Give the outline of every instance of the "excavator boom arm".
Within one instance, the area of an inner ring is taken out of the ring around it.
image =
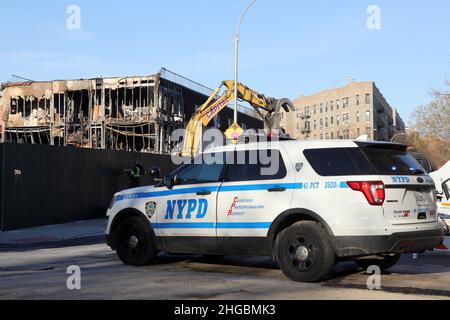
[[[235,81],[231,80],[226,80],[219,86],[201,107],[197,110],[188,123],[186,130],[187,130],[183,144],[182,156],[193,156],[197,154],[202,135],[202,127],[207,126],[214,117],[219,113],[232,101],[236,99],[248,102],[262,118],[266,125],[270,130],[277,126],[275,117],[282,107],[287,111],[294,110],[293,104],[287,99],[278,100],[270,97],[266,97],[262,94],[255,91],[238,82],[238,95],[236,98],[234,92]],[[216,98],[223,86],[227,89],[220,97]],[[267,112],[267,117],[262,114],[261,109]]]

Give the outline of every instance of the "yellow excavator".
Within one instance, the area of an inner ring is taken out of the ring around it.
[[[240,101],[245,101],[249,103],[263,120],[265,128],[267,134],[277,134],[281,131],[279,115],[282,107],[287,112],[295,110],[292,102],[288,98],[278,99],[269,97],[257,92],[238,82],[237,91],[237,97],[235,97],[235,81],[231,80],[226,80],[217,88],[203,105],[194,113],[189,122],[186,129],[186,134],[183,141],[183,149],[180,154],[185,157],[194,157],[200,151],[199,147],[202,139],[202,132],[203,126],[207,126],[214,117],[219,113],[232,101],[236,99]],[[225,89],[224,93],[217,97],[223,87]]]

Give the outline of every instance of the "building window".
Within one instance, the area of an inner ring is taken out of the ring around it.
[[[325,126],[327,129],[328,125],[328,119],[326,116],[325,121]]]
[[[336,134],[336,138],[339,139],[341,138],[340,135],[339,129]]]
[[[334,119],[332,115],[330,118],[330,124],[333,125]]]
[[[347,106],[348,108],[348,98],[343,98],[342,101],[342,107],[344,110]]]
[[[314,121],[314,129],[318,128],[317,127],[317,124],[315,119]]]
[[[315,116],[316,114],[316,105],[313,106],[313,112]]]
[[[320,113],[323,113],[323,105],[321,102],[320,107]]]
[[[324,127],[323,126],[323,120],[321,117],[319,124],[320,124],[320,128]]]
[[[332,100],[330,103],[330,110],[333,111],[334,104]]]
[[[331,132],[331,139],[334,139],[334,134],[335,133]]]
[[[356,95],[356,105],[359,106],[360,104],[360,95]]]
[[[339,109],[340,104],[340,100],[338,99],[336,102],[336,109]]]
[[[340,123],[340,117],[338,114],[336,117],[336,124],[339,125]]]
[[[328,112],[328,103],[325,103],[325,112]]]
[[[361,136],[360,135],[360,128],[357,128],[357,137]]]
[[[366,122],[370,122],[371,120],[371,111],[369,110],[366,111],[366,117],[365,115],[366,121]]]
[[[360,120],[360,113],[358,110],[356,113],[356,121],[359,122]]]
[[[346,113],[342,115],[342,120],[343,124],[349,124],[349,113]]]
[[[343,130],[343,139],[349,139],[350,136],[348,128],[347,130]]]
[[[371,101],[371,96],[370,94],[366,94],[365,97],[365,104],[367,105],[371,104],[371,103],[370,99]]]

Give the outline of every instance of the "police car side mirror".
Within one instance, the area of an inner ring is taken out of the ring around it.
[[[171,176],[165,176],[163,179],[163,185],[167,187],[168,189],[172,189],[174,185],[174,178]]]
[[[160,178],[161,174],[161,172],[159,168],[155,167],[154,167],[150,169],[150,173],[151,177],[155,179]]]

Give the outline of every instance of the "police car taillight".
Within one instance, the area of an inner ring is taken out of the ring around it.
[[[350,181],[346,183],[352,190],[362,192],[365,196],[370,205],[380,206],[384,203],[385,197],[385,190],[384,185],[382,181]]]

